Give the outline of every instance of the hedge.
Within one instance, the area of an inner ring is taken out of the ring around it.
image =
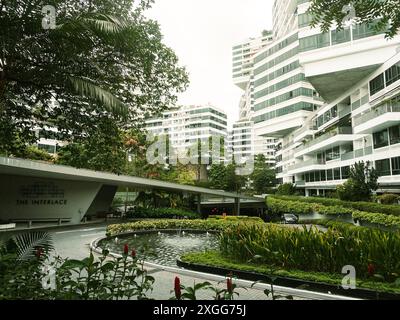
[[[200,214],[186,210],[175,208],[152,208],[136,207],[133,212],[128,212],[127,217],[130,218],[153,218],[166,219],[181,218],[196,219],[200,218]]]
[[[152,230],[175,229],[185,229],[215,231],[221,231],[230,226],[236,227],[240,224],[256,224],[260,223],[256,220],[241,221],[239,220],[225,220],[210,219],[206,220],[151,220],[120,224],[109,225],[107,228],[106,235],[109,236],[114,236],[119,234],[124,233],[132,232],[142,230]]]
[[[353,219],[358,219],[362,221],[373,223],[384,226],[400,228],[400,217],[393,215],[379,213],[365,212],[353,209],[335,205],[333,206],[327,206],[317,203],[310,203],[297,200],[285,200],[275,197],[267,197],[267,205],[273,214],[293,213],[298,215],[309,214],[315,212],[326,215],[344,215],[348,214],[352,215]],[[296,197],[290,197],[290,199],[303,199]]]
[[[320,204],[326,206],[338,206],[366,212],[379,213],[400,216],[400,205],[387,205],[371,202],[354,202],[344,201],[337,199],[327,198],[309,197],[289,196],[285,196],[274,195],[268,197],[271,198],[290,201],[296,201],[298,202]]]

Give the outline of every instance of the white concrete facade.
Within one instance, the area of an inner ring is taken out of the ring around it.
[[[400,193],[400,139],[396,139],[398,130],[400,135],[400,36],[385,40],[383,32],[377,32],[367,25],[353,24],[338,32],[333,25],[329,33],[322,33],[319,28],[310,28],[309,23],[311,18],[306,12],[310,3],[306,1],[300,1],[297,9],[299,52],[297,57],[305,78],[325,102],[319,104],[318,108],[303,118],[301,127],[283,134],[277,157],[282,165],[277,172],[281,182],[295,182],[298,188],[304,189],[306,195],[319,195],[334,189],[347,180],[350,167],[360,161],[368,162],[377,169],[379,174],[380,192],[393,192]],[[266,121],[268,128],[267,135],[271,130],[282,134],[284,128],[299,119],[285,114],[287,123],[281,127],[275,120]]]
[[[178,150],[189,148],[199,141],[207,141],[211,137],[223,137],[226,145],[227,131],[227,116],[224,111],[211,105],[201,106],[191,105],[193,106],[181,106],[165,112],[158,118],[150,119],[146,121],[146,130],[150,133],[156,136],[161,135],[168,135],[172,146]]]

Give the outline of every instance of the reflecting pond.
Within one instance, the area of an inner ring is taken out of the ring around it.
[[[100,248],[106,248],[112,252],[122,254],[124,245],[127,243],[131,251],[134,247],[140,259],[144,258],[145,261],[162,265],[176,267],[176,260],[186,253],[196,251],[202,251],[218,249],[219,243],[217,234],[203,232],[177,231],[160,231],[144,233],[139,233],[115,239],[115,237],[107,240],[104,240],[99,243]]]

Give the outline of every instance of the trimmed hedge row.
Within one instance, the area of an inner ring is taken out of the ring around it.
[[[339,206],[327,206],[317,203],[310,203],[293,200],[285,200],[275,197],[267,197],[267,205],[273,214],[293,213],[298,215],[309,214],[315,212],[326,215],[352,215],[353,219],[358,219],[366,222],[373,223],[387,227],[393,227],[400,228],[400,217],[386,214],[366,212]]]
[[[337,199],[326,198],[310,197],[289,196],[284,196],[274,195],[268,197],[282,200],[293,201],[301,202],[306,203],[320,204],[326,206],[338,206],[366,212],[379,213],[391,215],[400,216],[400,205],[387,205],[371,202],[352,202],[344,201]]]
[[[278,199],[274,197],[267,197],[267,207],[271,210],[273,214],[282,214],[291,212],[295,214],[310,214],[316,212],[327,215],[344,215],[353,213],[353,209],[346,208],[339,206],[325,206],[321,204],[315,203],[305,203],[300,201],[288,200],[284,200]]]
[[[383,225],[387,227],[400,227],[400,217],[396,216],[383,214],[379,213],[371,213],[367,212],[355,211],[353,214],[353,218],[356,219],[363,221],[380,225]]]
[[[207,218],[210,220],[226,220],[230,221],[253,222],[257,222],[262,223],[263,221],[261,218],[257,217],[239,216],[228,216],[224,217],[220,215],[211,215]]]
[[[167,219],[182,218],[193,219],[197,219],[201,216],[197,213],[181,209],[173,208],[153,208],[137,207],[132,211],[127,213],[127,218],[148,218]]]
[[[224,220],[211,219],[207,220],[155,220],[141,221],[129,223],[110,225],[107,227],[106,236],[114,236],[119,234],[124,233],[132,232],[140,230],[152,230],[175,229],[185,229],[215,231],[221,231],[230,226],[236,227],[240,224],[262,224],[255,220],[245,221],[235,220]]]

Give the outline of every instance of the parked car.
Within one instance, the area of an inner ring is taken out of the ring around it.
[[[299,220],[298,216],[297,216],[294,214],[284,214],[282,219],[283,221],[283,223],[288,224],[298,224]]]

